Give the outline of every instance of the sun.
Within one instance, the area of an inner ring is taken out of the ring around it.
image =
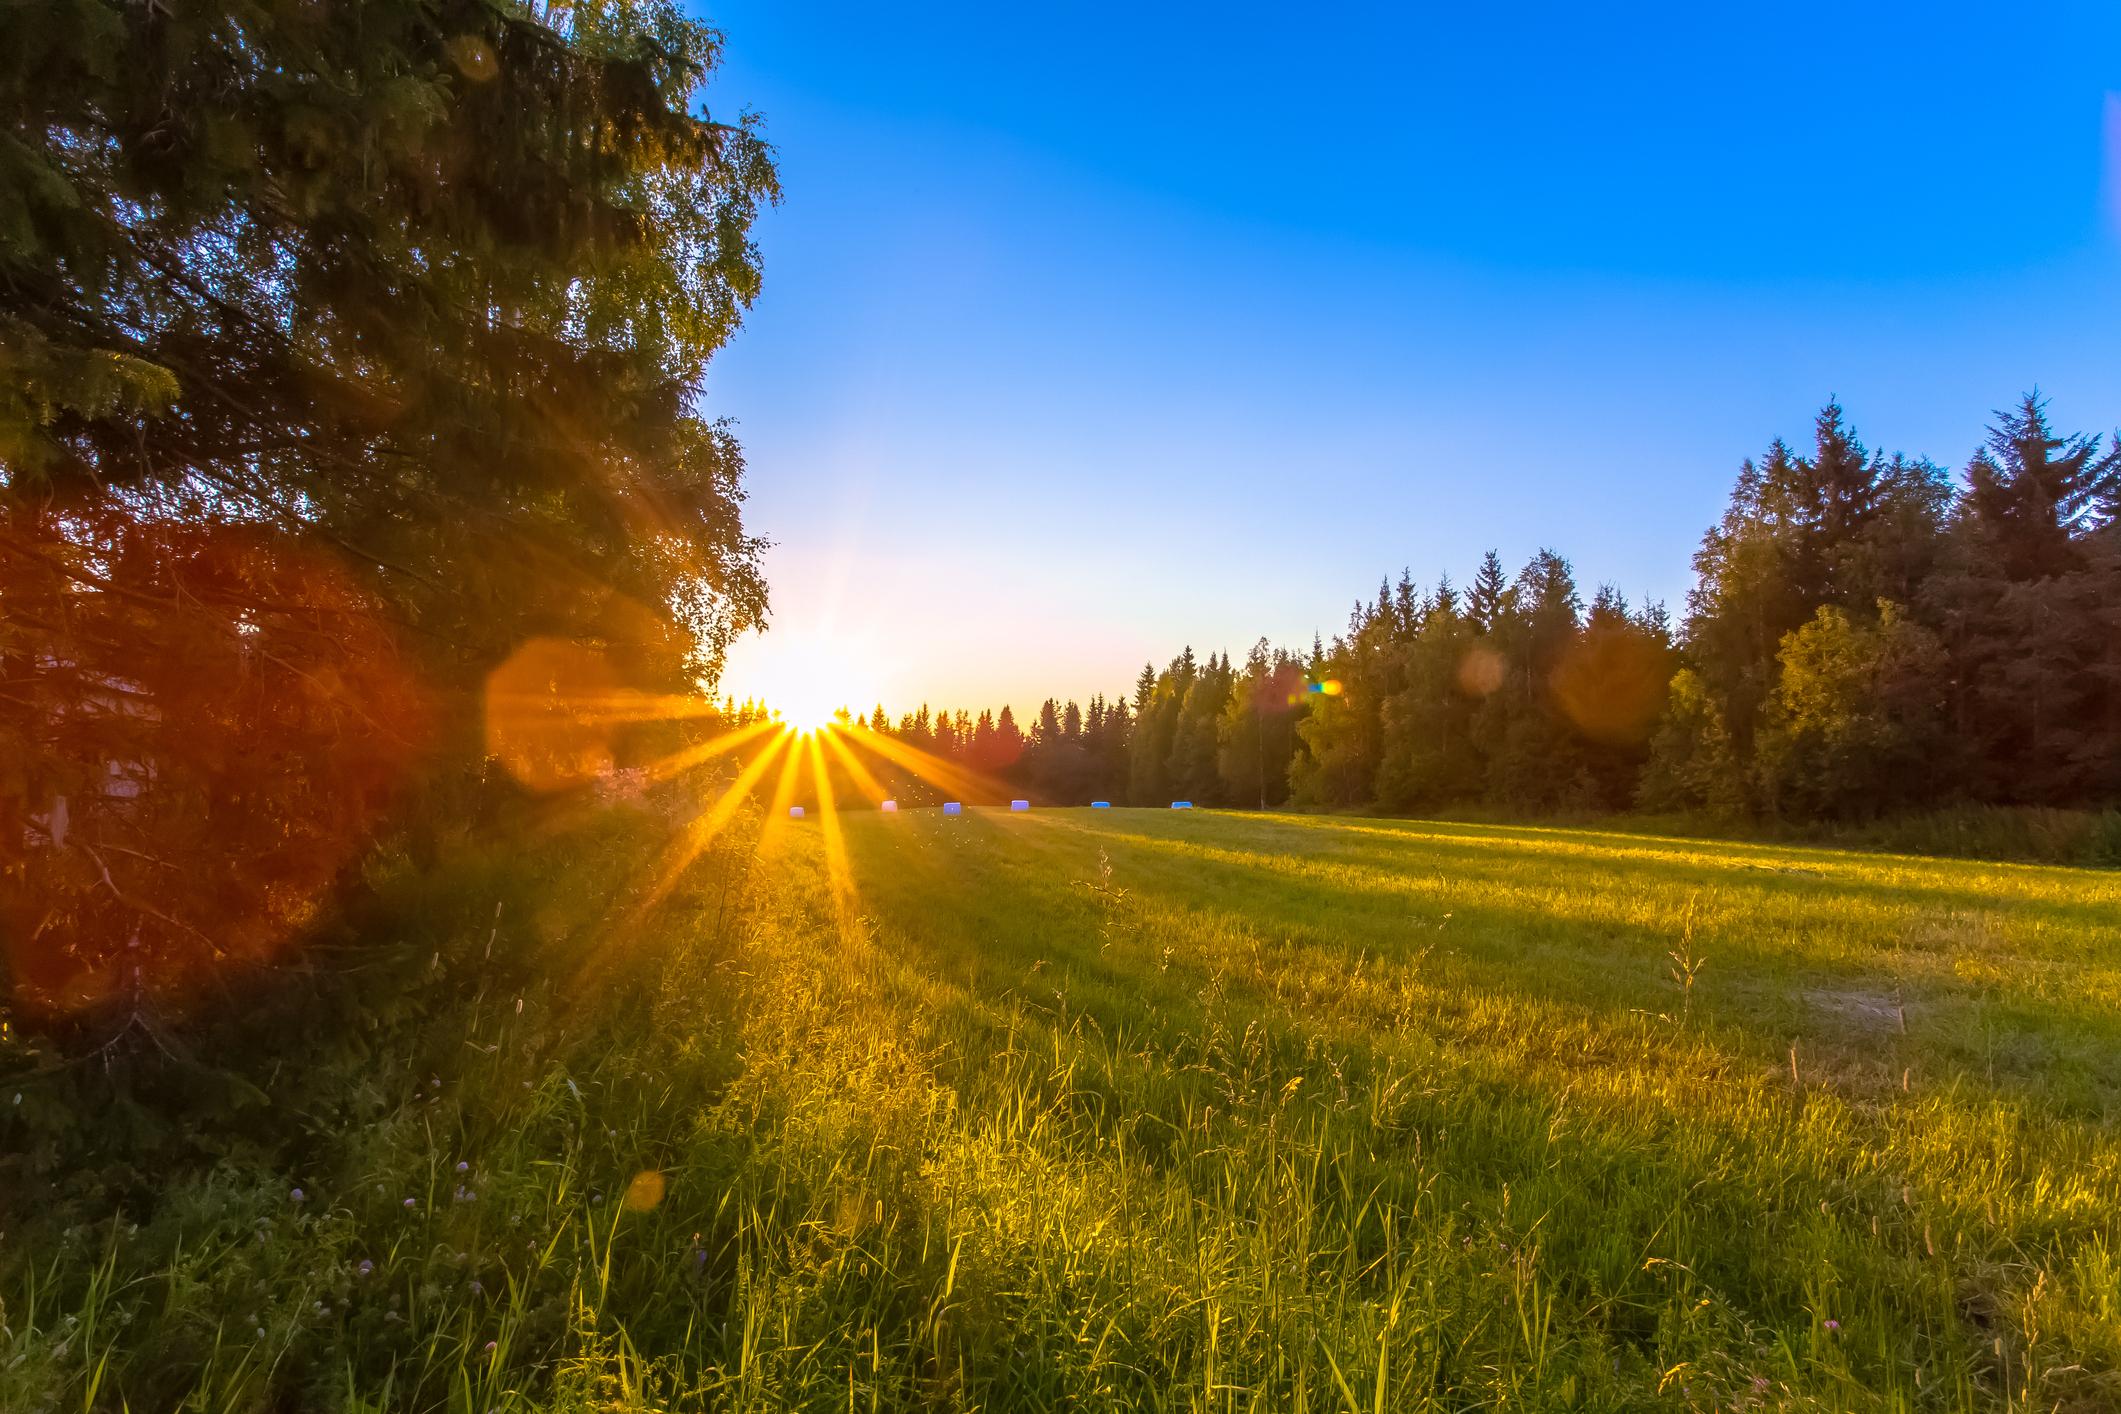
[[[853,717],[866,718],[872,704],[886,700],[885,684],[890,680],[887,661],[868,639],[842,637],[818,629],[792,627],[746,639],[733,646],[719,692],[741,700],[753,699],[777,714],[784,725],[795,732],[812,732],[829,725],[843,708]]]
[[[770,704],[788,727],[800,733],[821,731],[841,720],[837,714],[844,709],[851,714],[853,709],[844,701],[821,694],[797,692],[779,695]]]
[[[839,714],[844,711],[851,718],[860,714],[860,709],[847,693],[847,684],[834,676],[797,673],[762,696],[766,705],[777,713],[785,726],[800,733],[821,731],[842,720]]]

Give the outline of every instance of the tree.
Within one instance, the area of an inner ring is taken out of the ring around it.
[[[15,966],[96,983],[118,951],[152,957],[171,976],[245,949],[248,924],[227,903],[258,861],[243,857],[246,819],[296,831],[307,813],[357,843],[411,780],[434,796],[485,753],[476,691],[489,671],[534,634],[580,645],[596,679],[664,691],[712,686],[727,642],[766,609],[756,541],[743,534],[738,444],[695,405],[701,374],[759,288],[751,220],[778,192],[771,154],[750,121],[717,124],[695,107],[721,38],[666,3],[603,0],[533,16],[494,2],[124,6],[108,0],[32,0],[0,14],[0,93],[9,121],[0,180],[0,606],[0,746],[15,766],[0,782],[0,834],[19,840],[38,818],[47,857],[9,888],[7,930],[27,918],[43,952]],[[271,740],[282,790],[231,794],[231,749]],[[173,644],[197,648],[190,674],[241,664],[217,707],[165,653]],[[291,865],[289,896],[313,901],[328,869]],[[383,780],[349,760],[397,762]]]
[[[2024,582],[2083,568],[2084,558],[2076,538],[2095,528],[2121,488],[2121,435],[2102,457],[2099,436],[2056,436],[2048,425],[2045,405],[2034,392],[2024,396],[2015,410],[1996,412],[1997,423],[1967,466],[1963,514],[1996,556],[2002,575],[2011,582]]]
[[[1486,633],[1492,630],[1502,607],[1508,583],[1497,552],[1492,549],[1485,553],[1482,562],[1466,592],[1466,616],[1478,632]]]
[[[1264,637],[1251,648],[1242,675],[1234,675],[1218,728],[1218,767],[1222,800],[1235,805],[1268,808],[1284,803],[1289,791],[1288,772],[1296,747],[1294,724],[1301,695],[1302,676],[1300,667],[1286,650],[1272,650]]]
[[[1786,636],[1779,655],[1783,668],[1772,709],[1759,744],[1760,771],[1771,807],[1805,815],[1865,816],[1927,802],[1938,794],[1939,778],[1923,765],[1933,759],[1942,721],[1944,656],[1934,636],[1907,618],[1901,607],[1884,600],[1873,624],[1856,623],[1838,606],[1822,606],[1812,622]]]
[[[2026,395],[2014,411],[2003,412],[1969,465],[1935,574],[1923,585],[1916,607],[1939,634],[1951,660],[1948,715],[1956,757],[1953,772],[1978,799],[2062,805],[2110,800],[2121,787],[2121,555],[2121,536],[2109,514],[2121,480],[2121,447],[2100,454],[2097,436],[2054,434],[2038,396]]]
[[[1677,779],[1687,772],[1682,763],[1727,751],[1743,771],[1753,759],[1753,737],[1776,691],[1783,638],[1830,605],[1867,620],[1880,600],[1915,603],[1935,564],[1950,496],[1944,473],[1928,461],[1870,453],[1845,424],[1842,408],[1831,402],[1815,418],[1812,454],[1801,455],[1777,438],[1762,459],[1743,463],[1723,520],[1706,534],[1694,560],[1698,583],[1691,593],[1682,641],[1696,690],[1714,707],[1711,712],[1685,707],[1685,720],[1721,735],[1721,744],[1688,741],[1676,730],[1659,730],[1656,751],[1675,753],[1667,767],[1652,767],[1658,779]]]
[[[758,204],[778,194],[770,154],[749,120],[731,127],[692,111],[721,37],[662,3],[595,3],[551,12],[552,26],[495,3],[125,7],[92,0],[39,0],[0,17],[1,76],[14,146],[1,178],[0,337],[13,372],[0,413],[9,540],[47,545],[65,508],[118,498],[144,518],[195,510],[285,529],[338,555],[452,667],[480,672],[530,629],[566,627],[617,590],[688,634],[689,673],[712,678],[725,643],[764,610],[764,587],[738,518],[740,455],[726,431],[696,415],[693,390],[759,286],[749,227]]]

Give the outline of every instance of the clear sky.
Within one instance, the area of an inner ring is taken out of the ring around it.
[[[1145,660],[1332,634],[1385,575],[1463,581],[1490,546],[1513,568],[1543,545],[1569,556],[1587,593],[1601,582],[1681,608],[1699,535],[1719,515],[1738,464],[1778,435],[1802,441],[1820,404],[1836,395],[1868,444],[1963,466],[1992,410],[2037,384],[2065,428],[2111,432],[2121,416],[2121,9],[2110,4],[1637,6],[855,5],[717,0],[699,10],[727,33],[728,63],[708,93],[718,116],[756,107],[779,149],[788,199],[760,223],[765,292],[708,379],[709,409],[737,419],[750,464],[749,524],[771,539],[772,630],[735,649],[724,687],[792,703],[999,705],[1125,691]]]

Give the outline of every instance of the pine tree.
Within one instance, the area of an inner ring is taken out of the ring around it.
[[[1497,552],[1491,549],[1485,555],[1466,593],[1466,613],[1473,626],[1482,634],[1492,631],[1502,610],[1507,590],[1507,581]]]
[[[2035,393],[2025,395],[2015,410],[1998,412],[1985,446],[1974,454],[1967,469],[1963,514],[1994,550],[2005,579],[2022,582],[2083,568],[2086,559],[2074,539],[2096,527],[2102,512],[2121,491],[2121,435],[2102,457],[2099,436],[2055,436],[2047,423],[2045,405]]]

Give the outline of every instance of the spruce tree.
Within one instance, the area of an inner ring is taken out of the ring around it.
[[[1491,632],[1502,609],[1507,589],[1507,580],[1496,550],[1487,551],[1466,592],[1466,613],[1473,626],[1481,633]]]
[[[2121,437],[2101,456],[2099,436],[2056,436],[2048,425],[2045,404],[2032,392],[2012,411],[2000,411],[1984,446],[1974,454],[1967,468],[1963,514],[1992,548],[2003,576],[2015,583],[2083,568],[2085,559],[2074,538],[2096,527],[2103,511],[2121,491]]]

